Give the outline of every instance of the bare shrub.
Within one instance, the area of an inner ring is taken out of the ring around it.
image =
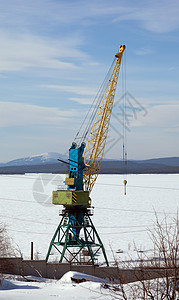
[[[167,216],[160,222],[156,214],[156,220],[153,229],[148,233],[153,243],[153,253],[149,258],[145,252],[139,251],[137,260],[130,259],[121,267],[131,269],[135,272],[135,282],[128,284],[124,284],[122,278],[119,278],[119,285],[121,289],[120,293],[116,293],[113,289],[112,298],[115,294],[115,299],[137,299],[150,300],[148,299],[157,300],[175,300],[179,299],[179,225],[178,214],[175,219],[171,219]],[[118,268],[119,269],[120,262],[115,261]],[[134,246],[136,251],[138,249]]]
[[[0,223],[0,257],[11,257],[15,255],[12,245],[11,240],[8,235],[6,227],[4,224]]]

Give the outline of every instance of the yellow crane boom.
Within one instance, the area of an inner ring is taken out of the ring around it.
[[[106,89],[99,108],[91,131],[85,148],[83,156],[84,158],[84,162],[87,167],[84,169],[83,178],[85,189],[91,192],[94,184],[100,171],[102,159],[104,154],[104,150],[108,132],[113,104],[116,90],[119,73],[122,57],[123,53],[125,49],[125,45],[121,45],[118,52],[115,56],[117,59],[112,73]]]

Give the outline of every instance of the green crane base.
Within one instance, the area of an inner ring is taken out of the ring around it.
[[[46,258],[47,263],[52,249],[57,251],[60,256],[59,262],[61,263],[64,262],[72,264],[90,264],[94,265],[98,263],[96,257],[100,253],[98,252],[102,251],[106,265],[109,266],[107,258],[104,247],[100,238],[91,220],[92,211],[83,207],[78,207],[68,209],[66,208],[61,212],[62,217],[61,221],[51,241],[48,252]]]

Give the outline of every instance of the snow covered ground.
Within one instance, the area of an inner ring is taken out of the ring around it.
[[[95,213],[93,217],[93,221],[103,241],[108,257],[111,262],[114,260],[111,248],[116,257],[122,260],[126,259],[128,252],[132,257],[136,257],[136,253],[133,242],[135,241],[138,249],[146,251],[152,249],[152,244],[149,238],[147,229],[152,229],[153,222],[155,221],[155,211],[161,221],[164,217],[166,213],[171,219],[171,224],[177,211],[179,202],[179,174],[173,175],[129,175],[125,177],[121,175],[100,175],[91,194],[92,203],[95,208]],[[30,258],[30,244],[33,240],[35,253],[40,259],[45,259],[49,243],[60,220],[58,214],[60,207],[51,204],[51,192],[56,189],[56,185],[63,185],[64,179],[64,175],[40,174],[28,174],[24,175],[16,175],[0,176],[0,214],[1,222],[7,223],[7,228],[10,236],[13,240],[15,247],[20,248],[25,259]],[[59,299],[114,299],[115,297],[110,286],[106,290],[104,287],[104,280],[75,272],[68,272],[59,280],[40,279],[40,281],[33,277],[27,277],[28,281],[24,281],[18,276],[7,275],[4,279],[0,281],[0,299],[16,300],[25,299],[42,300]],[[71,278],[84,278],[88,281],[79,284],[75,283]],[[123,179],[128,180],[127,189],[127,195],[124,195]],[[103,257],[101,256],[98,261],[103,262]],[[116,292],[120,295],[120,289]],[[120,249],[120,253],[116,253]]]
[[[152,229],[153,222],[155,221],[155,211],[158,215],[159,219],[163,220],[165,212],[171,219],[176,215],[179,202],[179,173],[172,175],[128,175],[127,177],[122,175],[100,175],[93,189],[91,196],[92,200],[92,204],[95,208],[92,219],[104,244],[109,261],[114,261],[111,248],[116,257],[122,260],[126,258],[128,253],[135,257],[134,240],[139,250],[149,251],[152,247],[152,244],[149,238],[147,229]],[[50,241],[60,220],[59,213],[60,206],[51,205],[51,192],[56,189],[56,185],[63,185],[64,179],[64,175],[41,174],[27,174],[25,175],[0,175],[0,220],[6,224],[10,236],[13,240],[15,247],[20,248],[25,259],[30,258],[30,242],[34,241],[34,252],[40,259],[45,259]],[[127,189],[127,195],[124,195],[123,179],[128,180]],[[103,263],[103,258],[101,255],[99,262]]]
[[[29,280],[27,282],[19,276],[7,276],[1,281],[0,288],[0,300],[19,300],[23,299],[28,300],[37,300],[41,299],[45,300],[56,299],[67,299],[65,300],[76,299],[82,300],[87,299],[97,299],[95,298],[104,299],[112,299],[111,296],[112,292],[108,289],[103,288],[104,284],[99,278],[94,277],[75,272],[68,272],[59,280],[40,279],[33,277],[25,277]],[[86,281],[79,284],[74,282],[71,278],[75,279],[80,278]],[[113,289],[113,286],[110,287]],[[120,293],[120,291],[117,292]]]

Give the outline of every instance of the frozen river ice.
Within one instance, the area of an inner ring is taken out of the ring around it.
[[[134,248],[134,240],[138,249],[147,251],[152,248],[152,244],[148,234],[148,229],[152,229],[153,222],[155,221],[155,211],[161,221],[166,214],[172,219],[176,214],[179,203],[179,174],[165,175],[126,175],[128,176],[110,174],[99,176],[91,194],[92,204],[95,208],[92,220],[104,244],[109,260],[113,260],[112,248],[114,254],[121,259],[125,258],[128,252],[133,256]],[[0,213],[1,221],[6,224],[10,237],[12,237],[15,247],[20,248],[25,259],[30,258],[30,245],[32,240],[34,244],[34,251],[41,259],[45,259],[50,241],[60,220],[59,213],[60,206],[51,205],[51,197],[52,191],[56,189],[57,185],[63,185],[64,179],[64,175],[43,174],[27,174],[25,175],[0,175],[1,206]],[[127,179],[127,195],[124,195],[123,179]],[[123,253],[118,254],[115,252],[120,249]]]

